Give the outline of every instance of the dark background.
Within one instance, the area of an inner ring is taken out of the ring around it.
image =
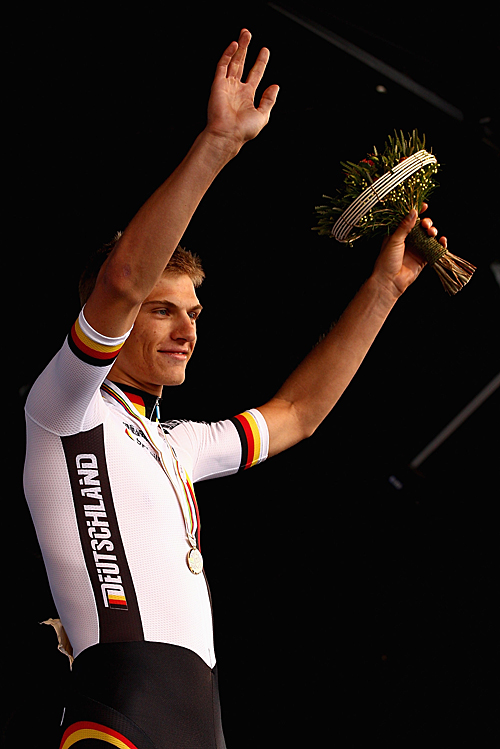
[[[8,490],[6,536],[14,541],[4,551],[4,652],[9,661],[2,724],[4,746],[49,747],[64,704],[67,660],[54,649],[54,633],[37,622],[56,614],[22,492],[23,404],[30,385],[61,344],[79,309],[75,285],[87,254],[126,225],[142,202],[173,170],[204,125],[207,99],[217,59],[244,25],[253,32],[250,62],[263,44],[272,50],[264,85],[279,82],[281,89],[270,125],[222,173],[202,203],[182,243],[202,255],[208,278],[199,293],[204,307],[197,351],[185,385],[164,397],[163,418],[219,419],[266,401],[341,312],[373,266],[379,244],[361,243],[352,251],[312,232],[315,205],[340,184],[339,161],[360,159],[396,129],[423,132],[443,168],[429,213],[455,253],[478,266],[472,281],[458,296],[448,298],[433,270],[427,270],[397,306],[346,394],[313,438],[247,474],[198,486],[203,548],[213,598],[223,717],[228,747],[337,745],[359,747],[368,740],[403,746],[451,742],[464,736],[476,747],[491,737],[499,718],[496,699],[496,523],[498,492],[498,390],[414,472],[408,464],[500,371],[499,334],[500,289],[491,266],[498,261],[498,43],[492,21],[480,8],[438,12],[339,8],[334,4],[290,2],[288,7],[393,67],[454,106],[462,115],[453,117],[265,3],[190,7],[104,4],[97,10],[86,4],[8,14],[4,34],[7,210],[5,219],[6,307],[13,316],[14,387],[7,390],[8,411],[14,406],[14,498]]]

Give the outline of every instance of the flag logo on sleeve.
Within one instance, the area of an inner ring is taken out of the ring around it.
[[[258,425],[256,418],[250,411],[246,411],[230,419],[236,428],[240,437],[242,452],[240,466],[239,470],[246,470],[260,462],[263,458],[263,448]]]

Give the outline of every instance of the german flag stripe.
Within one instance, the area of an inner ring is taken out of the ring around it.
[[[112,729],[97,723],[86,721],[82,721],[73,724],[66,730],[61,741],[60,749],[68,749],[81,741],[88,739],[94,739],[102,741],[120,749],[137,749],[137,746],[120,733]]]
[[[126,598],[124,596],[114,595],[110,595],[112,594],[108,595],[108,599],[110,603],[120,605],[126,606],[127,604]]]
[[[83,330],[79,319],[77,319],[68,336],[68,343],[71,349],[76,356],[87,363],[97,366],[109,366],[117,356],[120,350],[123,345],[123,341],[111,345],[107,344],[99,343],[91,339]]]
[[[140,395],[131,393],[127,393],[127,396],[134,405],[137,410],[141,416],[146,416],[146,407],[143,399]]]
[[[258,463],[261,455],[261,444],[259,428],[255,418],[251,413],[247,411],[236,416],[231,419],[237,430],[241,440],[242,452],[241,461],[239,470],[246,470]]]

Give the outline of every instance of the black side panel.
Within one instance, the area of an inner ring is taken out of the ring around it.
[[[103,426],[99,426],[91,430],[67,437],[62,439],[72,490],[81,543],[93,589],[99,617],[101,643],[139,641],[144,639],[142,625],[135,592],[116,517],[109,479],[104,448]]]

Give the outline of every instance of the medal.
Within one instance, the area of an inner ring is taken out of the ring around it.
[[[187,558],[188,567],[193,574],[197,575],[201,573],[203,569],[203,559],[200,551],[196,548],[192,548],[188,553]]]

